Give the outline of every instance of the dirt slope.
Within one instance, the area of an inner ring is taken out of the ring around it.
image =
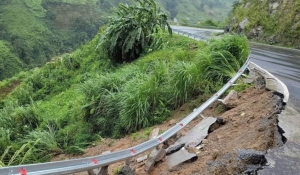
[[[138,163],[135,161],[137,157],[131,160],[131,166],[136,169],[136,174],[147,175],[145,174],[155,175],[159,174],[164,175],[179,175],[222,174],[231,174],[243,171],[243,166],[236,158],[236,152],[240,149],[252,149],[260,151],[265,151],[278,145],[282,141],[278,138],[277,115],[274,113],[275,109],[275,100],[276,98],[272,92],[264,90],[259,90],[252,87],[243,92],[238,94],[238,98],[233,100],[230,105],[232,109],[229,109],[222,114],[216,115],[223,119],[226,123],[209,134],[203,148],[198,155],[198,159],[194,162],[188,162],[178,166],[175,169],[169,170],[167,165],[166,158],[156,164],[153,170],[149,173],[144,172],[144,163]],[[97,143],[94,147],[88,148],[82,157],[97,155],[105,151],[115,151],[131,147],[148,139],[149,129],[147,129],[118,140],[110,139],[105,139],[101,142]],[[192,104],[186,104],[176,111],[170,120],[158,126],[162,131],[166,130],[191,112]],[[190,129],[201,121],[201,116],[193,121],[185,128],[177,135],[184,135]],[[215,112],[219,102],[217,102],[204,112],[204,116],[216,116]],[[115,174],[125,162],[120,162],[109,166],[109,174]],[[77,157],[73,156],[60,155],[54,159],[61,160]],[[227,166],[215,166],[216,163],[225,165]],[[86,173],[77,173],[80,174],[88,174]],[[144,155],[151,153],[147,152]]]

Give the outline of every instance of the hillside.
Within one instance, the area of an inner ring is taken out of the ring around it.
[[[235,8],[228,22],[228,30],[232,31],[241,32],[245,33],[248,37],[250,39],[270,44],[284,45],[300,49],[300,15],[299,17],[300,4],[299,0],[267,0],[263,1],[259,0],[243,0],[240,2],[235,3]]]
[[[99,27],[106,23],[114,8],[121,2],[131,2],[128,0],[2,0],[0,3],[0,80],[14,75],[22,70],[27,70],[42,65],[47,62],[51,61],[53,56],[71,52],[82,44],[86,43],[92,39],[98,31]],[[192,0],[187,0],[183,1],[179,0],[174,1],[168,0],[157,0],[160,9],[168,14],[170,19],[176,18],[180,24],[190,25],[198,22],[202,20],[211,19],[218,21],[223,21],[230,10],[232,0],[228,0],[222,3],[218,0],[204,0],[200,1]]]

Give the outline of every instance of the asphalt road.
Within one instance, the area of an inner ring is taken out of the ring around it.
[[[261,67],[267,70],[278,78],[286,84],[288,88],[290,93],[290,97],[289,102],[292,106],[294,106],[296,110],[300,111],[300,50],[290,49],[285,48],[266,45],[261,44],[251,43],[251,52],[250,56],[253,62],[257,64]],[[172,28],[193,34],[208,38],[212,37],[213,33],[219,32],[223,32],[223,30],[202,29],[189,27],[179,26],[172,26]]]
[[[286,109],[280,114],[278,119],[279,121],[278,125],[283,129],[284,133],[283,135],[287,138],[287,142],[281,147],[269,150],[266,156],[268,162],[268,166],[264,167],[265,168],[257,173],[260,175],[293,175],[300,174],[300,109],[300,50],[291,49],[255,43],[251,43],[251,53],[250,55],[251,61],[268,71],[285,83],[289,90],[290,96]],[[200,36],[210,38],[214,32],[223,32],[215,30],[207,31],[207,29],[201,29],[178,26],[171,26],[175,29],[194,34],[202,35]]]

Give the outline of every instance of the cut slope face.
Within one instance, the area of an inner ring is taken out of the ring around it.
[[[228,31],[244,32],[250,39],[257,40],[270,44],[277,44],[291,46],[296,48],[300,48],[300,39],[299,35],[300,29],[300,18],[299,14],[300,6],[300,2],[297,0],[263,0],[265,1],[257,0],[244,0],[239,3],[235,3],[233,12],[229,20],[229,25],[227,29]]]

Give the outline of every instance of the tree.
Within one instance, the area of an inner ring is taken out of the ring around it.
[[[159,13],[156,5],[154,0],[135,0],[132,5],[125,5],[121,3],[116,11],[116,16],[110,19],[109,26],[104,32],[99,42],[98,47],[100,46],[107,51],[109,56],[112,61],[119,63],[132,61],[138,58],[142,53],[147,51],[148,49],[152,49],[152,45],[162,44],[158,42],[162,38],[158,38],[154,35],[167,26],[169,34],[172,34],[172,30],[167,21],[167,14]]]

